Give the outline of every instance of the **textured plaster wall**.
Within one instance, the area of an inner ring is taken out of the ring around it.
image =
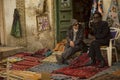
[[[11,34],[12,25],[13,21],[14,9],[19,7],[16,7],[20,5],[24,7],[24,1],[22,0],[3,0],[4,2],[4,15],[5,21],[4,22],[5,26],[4,26],[6,31],[7,43],[6,47],[7,46],[21,46],[26,47],[26,36],[23,35],[25,35],[25,31],[27,30],[24,29],[25,27],[22,21],[23,21],[24,18],[23,13],[24,15],[24,10],[18,9],[20,16],[21,24],[22,34],[22,38],[16,38],[12,36],[11,36],[10,32]],[[15,4],[19,2],[19,5]]]
[[[23,1],[23,0],[2,0],[4,1],[4,8],[5,26],[6,32],[7,42],[7,46],[22,46],[26,47],[28,51],[35,51],[39,49],[47,47],[51,49],[54,47],[54,25],[53,18],[54,20],[53,11],[53,0],[47,0],[47,6],[48,6],[47,10],[48,10],[47,12],[49,19],[51,29],[49,30],[44,31],[39,33],[39,36],[37,30],[36,15],[36,11],[35,13],[36,7],[37,7],[40,0],[25,0],[25,25],[27,26],[23,26],[21,27],[25,27],[21,29],[24,29],[26,27],[26,38],[21,38],[17,39],[10,35],[11,30],[12,26],[13,18],[14,10],[16,7],[16,2],[17,1],[19,2],[22,1],[20,4],[23,4]],[[22,17],[23,12],[21,12],[23,10],[20,10],[20,15]],[[19,8],[19,4],[18,2],[17,4],[18,4],[18,8]],[[25,37],[24,34],[23,36]]]
[[[4,2],[4,9],[5,13],[4,11],[5,15],[4,13],[5,17],[5,23],[7,34],[11,33],[10,32],[13,19],[13,14],[14,10],[16,7],[16,0],[3,0]]]
[[[53,21],[53,17],[54,19],[53,14],[53,0],[47,0],[47,6],[48,6],[47,10],[48,10],[47,12],[49,19],[51,29],[49,30],[48,30],[41,32],[38,34],[37,28],[36,15],[37,17],[36,10],[36,9],[39,3],[40,3],[39,1],[41,0],[35,0],[37,1],[31,0],[25,0],[25,7],[26,17],[26,21],[27,37],[27,49],[32,50],[30,51],[35,51],[39,49],[47,47],[48,48],[52,49],[54,46],[54,31],[53,27],[54,29]]]

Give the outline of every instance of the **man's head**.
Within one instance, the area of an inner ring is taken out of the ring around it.
[[[71,22],[72,27],[73,25],[73,29],[74,29],[78,30],[79,26],[78,21],[76,19],[72,19]]]
[[[102,20],[102,16],[101,13],[97,12],[95,12],[93,16],[94,21],[95,23],[98,22]]]

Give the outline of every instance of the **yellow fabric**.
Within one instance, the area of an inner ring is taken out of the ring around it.
[[[111,74],[118,76],[120,76],[120,70],[118,70],[114,72]]]
[[[41,80],[50,80],[50,73],[44,72],[42,73],[41,74]]]
[[[26,80],[37,80],[41,79],[41,74],[35,73],[36,72],[24,71],[12,70],[11,69],[10,74],[20,77],[21,77]]]
[[[67,42],[66,38],[65,40],[64,38],[61,42],[57,43],[54,49],[52,50],[55,51],[62,51],[63,53],[65,46],[65,45]]]
[[[100,46],[101,48],[105,48],[109,46]]]

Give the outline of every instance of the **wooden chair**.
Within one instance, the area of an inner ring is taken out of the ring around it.
[[[111,66],[112,64],[112,56],[113,50],[112,52],[113,48],[115,50],[116,60],[118,63],[118,59],[117,50],[115,45],[116,39],[117,41],[120,36],[120,29],[118,28],[111,27],[110,30],[112,37],[112,39],[110,39],[109,46],[101,46],[101,50],[107,50],[107,51],[108,65]]]

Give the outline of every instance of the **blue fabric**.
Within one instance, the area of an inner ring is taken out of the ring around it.
[[[117,32],[115,31],[113,32],[111,32],[112,38],[115,38],[115,36]]]
[[[49,50],[45,53],[45,57],[47,57],[51,55],[53,53],[51,52],[53,51]]]

